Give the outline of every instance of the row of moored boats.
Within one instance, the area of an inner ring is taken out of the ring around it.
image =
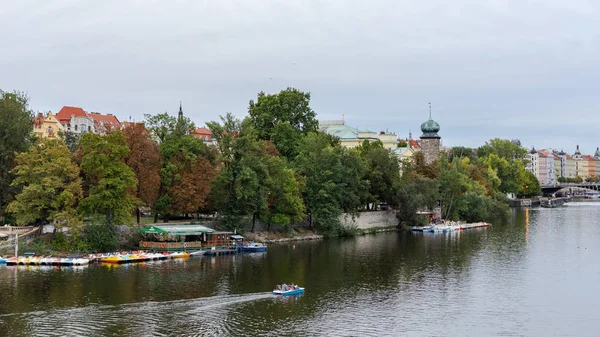
[[[426,226],[415,226],[411,228],[412,231],[436,233],[437,232],[448,232],[465,230],[470,229],[488,227],[492,224],[484,222],[470,223],[465,223],[447,222],[449,223],[433,224]]]
[[[62,266],[78,266],[87,265],[91,263],[96,262],[116,264],[142,262],[156,260],[163,260],[179,258],[188,258],[194,255],[202,255],[198,252],[175,252],[169,253],[165,252],[159,253],[153,253],[142,251],[98,254],[92,254],[79,258],[63,258],[48,256],[28,256],[4,258],[0,257],[0,264],[15,265],[35,265]]]
[[[188,258],[193,255],[199,255],[199,254],[184,252],[175,252],[169,253],[167,252],[153,253],[142,251],[135,251],[131,252],[126,252],[118,253],[89,255],[88,258],[93,261],[99,261],[97,262],[116,264],[129,263],[142,262],[156,260],[163,260],[179,258]]]
[[[44,265],[63,266],[86,265],[90,263],[90,260],[85,258],[65,258],[51,257],[39,256],[41,257],[34,256],[30,257],[26,256],[27,257],[22,257],[0,258],[0,263],[4,263],[8,265]]]

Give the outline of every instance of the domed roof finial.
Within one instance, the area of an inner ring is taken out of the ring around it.
[[[438,135],[438,131],[440,130],[440,125],[432,119],[431,112],[431,104],[429,101],[429,119],[421,124],[421,130],[423,133],[421,137],[419,138],[424,139],[438,139],[442,138]]]
[[[537,153],[537,152],[534,146],[533,145],[531,152],[530,150],[530,154],[534,154]]]
[[[432,119],[431,114],[431,104],[429,101],[429,120],[431,120]]]

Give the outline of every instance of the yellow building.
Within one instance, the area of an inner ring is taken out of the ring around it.
[[[577,171],[576,160],[571,156],[567,154],[566,157],[566,173],[565,177],[570,178],[575,178],[577,175]]]
[[[64,127],[62,125],[55,117],[51,111],[46,114],[40,113],[35,117],[33,121],[34,127],[34,132],[36,136],[43,138],[58,138],[58,131],[64,131]]]
[[[338,120],[334,121],[321,121],[319,124],[320,130],[328,134],[338,137],[342,146],[349,148],[357,147],[367,140],[371,142],[379,140],[383,143],[384,148],[393,150],[397,147],[398,141],[397,137],[394,133],[382,132],[378,133],[370,130],[360,130],[354,127],[345,124],[345,120]]]
[[[397,148],[392,150],[392,151],[398,158],[400,170],[400,174],[402,175],[403,171],[403,163],[406,159],[412,162],[413,158],[414,155],[417,150],[411,147],[400,147],[402,148]]]
[[[377,137],[382,143],[385,149],[396,149],[398,145],[398,138],[396,134],[394,133],[385,132],[381,131]]]

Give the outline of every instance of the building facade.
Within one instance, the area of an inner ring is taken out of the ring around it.
[[[34,117],[33,122],[34,132],[36,136],[43,138],[49,138],[53,139],[58,138],[59,131],[64,131],[64,128],[60,122],[55,117],[52,112],[48,112],[47,114],[39,113]]]
[[[347,125],[344,120],[335,120],[331,121],[320,121],[319,126],[320,130],[326,133],[338,137],[341,145],[347,148],[359,147],[365,140],[371,142],[379,140],[383,145],[384,148],[392,150],[398,147],[398,138],[395,133],[391,133],[382,131],[379,133],[369,130],[360,130],[357,128]]]
[[[211,130],[203,127],[195,129],[193,134],[196,139],[202,140],[205,144],[210,145],[214,144],[214,138]]]
[[[56,115],[57,120],[61,123],[64,128],[64,130],[78,134],[86,132],[92,132],[100,134],[104,134],[109,131],[122,128],[122,124],[117,117],[111,114],[103,114],[96,112],[85,112],[81,107],[64,106]]]

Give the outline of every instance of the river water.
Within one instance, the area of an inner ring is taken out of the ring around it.
[[[268,252],[116,266],[95,265],[79,268],[0,267],[0,335],[15,336],[184,336],[542,336],[599,336],[600,264],[600,203],[582,202],[555,209],[515,209],[511,220],[491,227],[449,234],[391,233],[270,246]],[[293,298],[282,298],[271,295],[274,284],[291,281],[306,288],[306,294]]]

